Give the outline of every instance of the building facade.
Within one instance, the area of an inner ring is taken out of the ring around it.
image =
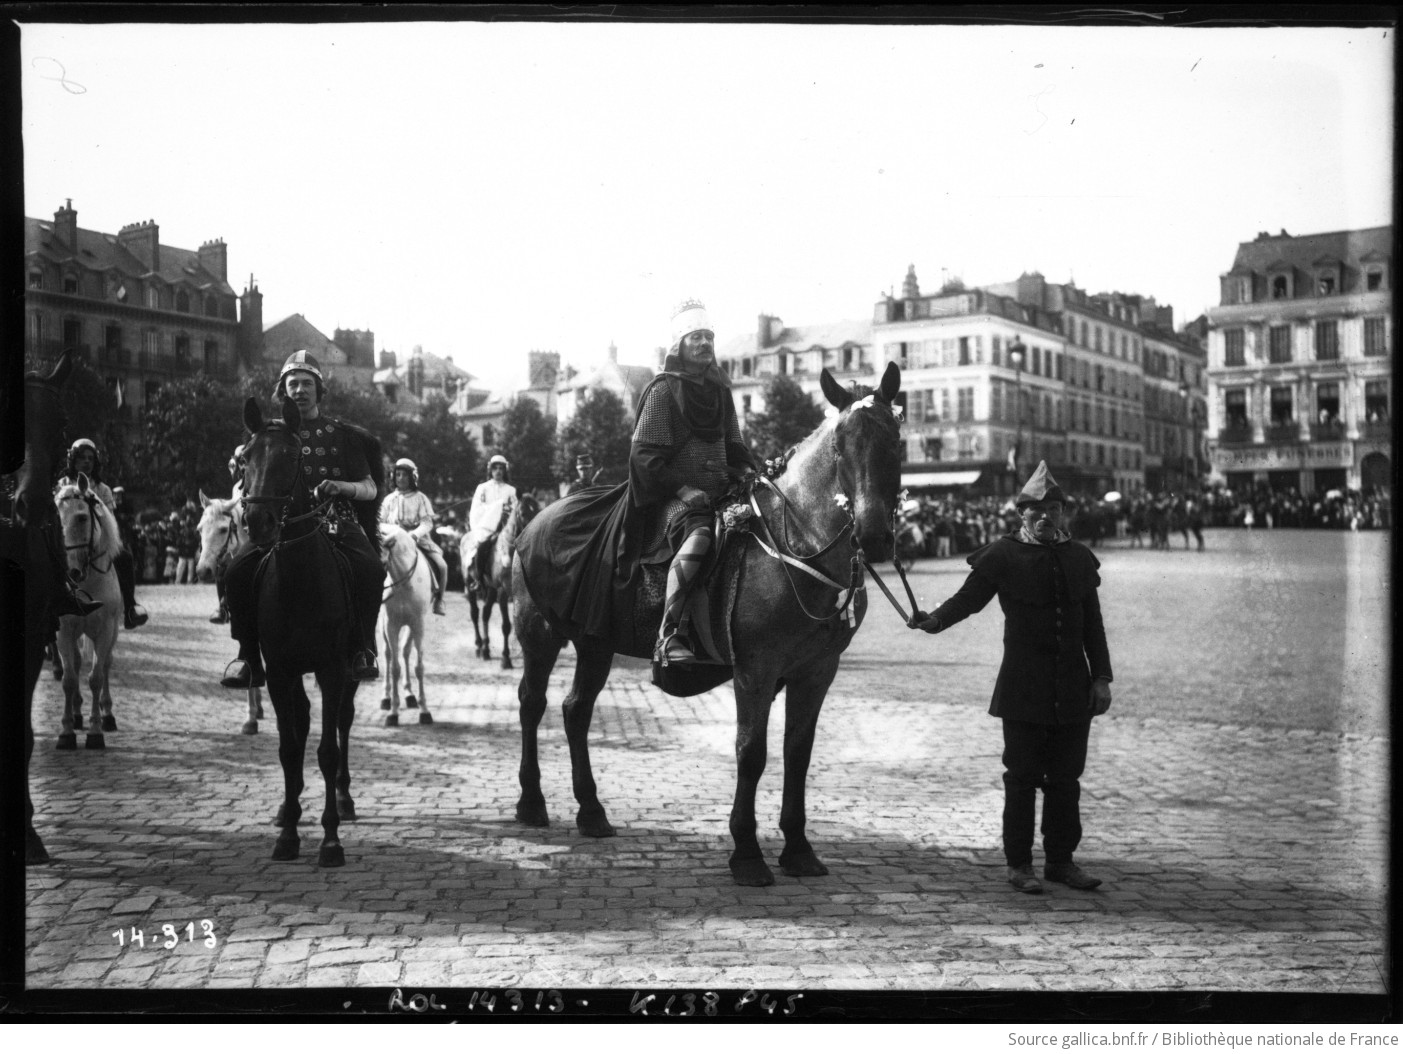
[[[1393,458],[1391,442],[1392,226],[1383,227],[1297,236],[1264,233],[1239,245],[1232,269],[1221,276],[1221,304],[1208,312],[1208,411],[1206,431],[1213,472],[1235,491],[1261,486],[1307,494],[1345,488],[1367,490],[1391,485]]]
[[[144,405],[162,385],[197,372],[232,380],[261,348],[261,297],[252,278],[242,297],[227,282],[227,247],[221,238],[207,242],[194,251],[162,244],[154,220],[129,225],[114,234],[80,228],[70,199],[49,221],[25,217],[26,321],[25,352],[52,359],[71,347],[106,381],[126,422],[137,421]]]

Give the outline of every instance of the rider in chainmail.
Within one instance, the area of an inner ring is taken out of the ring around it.
[[[687,662],[695,660],[686,641],[677,634],[685,602],[713,540],[713,504],[726,490],[730,479],[756,470],[755,462],[741,436],[728,378],[715,364],[714,335],[702,303],[691,299],[680,306],[672,321],[672,345],[662,370],[641,396],[630,456],[632,498],[638,508],[660,507],[667,524],[667,548],[672,557],[656,653],[665,662]]]

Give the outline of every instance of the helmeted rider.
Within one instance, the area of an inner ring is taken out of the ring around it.
[[[117,501],[113,492],[102,478],[102,460],[96,444],[89,438],[80,438],[73,443],[68,451],[65,475],[58,482],[58,487],[77,483],[80,472],[88,477],[90,489],[117,518]],[[123,604],[125,629],[134,629],[148,622],[148,616],[144,608],[136,602],[134,594],[135,582],[135,568],[133,558],[123,538],[121,550],[113,558],[113,567],[116,572]]]
[[[568,495],[594,485],[598,474],[594,467],[592,456],[587,452],[578,455],[575,460],[576,479],[572,481],[567,491]]]
[[[378,537],[372,542],[365,530],[376,522],[375,508],[381,496],[372,462],[378,463],[378,443],[363,428],[320,414],[325,387],[318,361],[304,349],[291,354],[283,365],[273,396],[279,406],[285,397],[296,403],[301,419],[302,469],[315,501],[333,500],[338,523],[336,544],[351,566],[350,586],[356,618],[349,642],[351,678],[362,682],[379,678],[376,660],[376,628],[385,573],[378,554]],[[239,643],[239,656],[227,666],[221,685],[237,689],[264,685],[265,679],[257,633],[255,574],[264,550],[245,541],[226,570],[226,594],[230,615],[231,636]]]
[[[417,465],[410,458],[400,458],[395,462],[393,474],[396,489],[388,494],[380,508],[380,519],[382,523],[396,524],[409,533],[429,561],[433,572],[433,612],[437,615],[445,615],[443,595],[447,574],[447,565],[441,549],[433,538],[434,512],[431,500],[420,490]]]
[[[477,562],[476,558],[480,546],[495,537],[510,509],[517,499],[517,490],[510,482],[510,464],[502,454],[494,454],[488,461],[488,479],[476,488],[469,511],[468,532],[463,541],[463,564],[467,570],[468,592],[475,593],[479,587]]]
[[[694,660],[689,645],[677,634],[685,602],[712,542],[713,503],[727,490],[730,480],[758,470],[741,435],[727,376],[716,366],[713,331],[703,303],[688,299],[673,314],[671,347],[662,370],[641,396],[630,456],[632,499],[641,509],[661,504],[667,521],[667,542],[672,555],[656,657],[683,663]]]

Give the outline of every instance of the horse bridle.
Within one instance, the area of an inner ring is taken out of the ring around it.
[[[302,468],[303,458],[302,446],[293,430],[282,425],[266,427],[264,431],[283,431],[292,437],[295,454],[294,468],[295,478],[287,495],[240,495],[240,502],[246,510],[249,504],[266,503],[281,503],[283,507],[277,524],[275,540],[270,548],[276,549],[314,535],[316,531],[285,541],[283,537],[284,528],[315,517],[321,525],[325,523],[325,515],[336,499],[330,497],[312,505],[306,513],[288,516],[297,494],[299,484],[312,500]]]
[[[408,571],[403,578],[396,580],[392,579],[388,585],[384,586],[382,599],[387,598],[396,587],[411,579],[418,565],[420,557],[420,551],[416,542],[414,546],[414,559]],[[392,551],[398,539],[392,539],[384,544],[386,552]],[[406,532],[406,537],[410,536]]]
[[[83,563],[83,577],[91,570],[99,574],[107,574],[112,570],[113,558],[109,554],[107,558],[108,564],[107,568],[102,568],[93,554],[95,547],[94,543],[98,529],[97,521],[98,517],[96,506],[100,500],[95,493],[84,495],[80,493],[78,497],[85,501],[89,507],[89,536],[86,542],[70,545],[65,543],[65,551],[70,552],[80,549],[85,549],[87,553]]]

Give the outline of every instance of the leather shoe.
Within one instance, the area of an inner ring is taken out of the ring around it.
[[[57,596],[54,604],[55,614],[59,616],[70,616],[85,617],[98,611],[103,607],[102,602],[93,600],[89,595],[79,589],[71,592],[65,591]]]
[[[1030,864],[1017,867],[1011,866],[1007,868],[1007,879],[1014,889],[1022,893],[1033,894],[1039,894],[1043,892],[1043,886],[1034,873],[1032,866]]]
[[[360,651],[353,657],[351,665],[351,678],[357,682],[379,680],[380,672],[374,656],[367,651]]]
[[[1044,866],[1044,878],[1050,881],[1061,883],[1074,889],[1085,890],[1093,889],[1102,884],[1102,880],[1089,875],[1074,863],[1068,862],[1064,864]]]
[[[441,594],[434,597],[432,607],[432,614],[442,616],[446,615],[443,596]]]
[[[261,666],[261,662],[251,662],[237,658],[229,663],[220,682],[221,686],[232,689],[247,689],[251,687],[264,687],[266,682],[264,672]]]
[[[124,625],[126,629],[135,629],[145,624],[148,620],[148,616],[144,609],[139,605],[135,605],[125,611]]]

